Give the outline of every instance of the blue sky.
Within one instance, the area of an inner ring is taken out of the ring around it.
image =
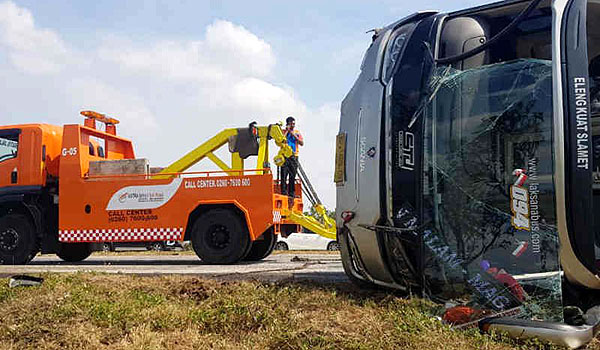
[[[242,26],[271,44],[278,59],[276,70],[277,80],[293,86],[310,105],[317,106],[324,103],[341,99],[354,81],[362,53],[368,45],[370,38],[366,31],[392,22],[415,11],[429,9],[448,11],[477,5],[485,1],[434,1],[424,2],[425,6],[413,1],[200,1],[163,0],[159,1],[54,1],[30,1],[15,1],[32,11],[41,27],[55,28],[67,39],[85,44],[90,36],[105,34],[120,34],[134,37],[141,41],[151,41],[161,38],[193,39],[203,35],[205,28],[216,19],[226,20]]]
[[[136,141],[138,155],[149,158],[152,165],[165,165],[223,128],[247,125],[252,119],[264,123],[280,120],[289,114],[295,115],[307,141],[301,155],[304,164],[327,205],[335,206],[335,188],[332,182],[334,142],[339,114],[339,104],[357,76],[362,55],[371,40],[367,30],[388,24],[417,10],[434,9],[446,11],[474,6],[482,1],[345,1],[118,1],[114,0],[96,1],[0,1],[0,96],[4,96],[0,109],[1,123],[48,122],[59,124],[79,122],[77,111],[92,108],[115,116],[123,121],[120,132]]]

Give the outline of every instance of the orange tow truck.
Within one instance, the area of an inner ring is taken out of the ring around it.
[[[116,134],[117,120],[92,111],[83,111],[84,124],[57,126],[42,124],[27,124],[0,127],[0,262],[4,264],[25,264],[38,253],[55,253],[62,259],[69,262],[82,261],[106,242],[126,242],[179,241],[190,240],[197,255],[204,263],[229,264],[244,260],[261,260],[272,252],[278,233],[298,232],[299,223],[335,237],[335,226],[327,219],[304,218],[302,196],[290,200],[281,194],[270,170],[268,140],[274,140],[280,150],[273,160],[279,165],[292,154],[279,125],[257,126],[252,123],[247,128],[225,129],[166,168],[150,168],[147,159],[136,159],[132,142]],[[185,172],[192,166],[207,157],[222,170],[207,172]],[[227,144],[231,158],[228,164],[214,153]],[[251,156],[257,158],[255,167],[246,170],[244,163]],[[301,193],[302,185],[298,182],[297,193]]]

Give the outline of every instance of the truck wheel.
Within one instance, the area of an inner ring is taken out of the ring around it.
[[[33,226],[27,216],[20,214],[9,214],[0,218],[0,263],[7,265],[27,264],[36,255],[38,250]]]
[[[263,239],[251,242],[251,246],[250,250],[244,259],[244,260],[249,261],[258,261],[263,259],[270,255],[274,249],[277,241],[277,236],[273,232],[272,228],[263,233]]]
[[[210,264],[230,264],[238,262],[244,258],[250,248],[250,240],[246,224],[237,214],[230,210],[224,209],[212,209],[199,217],[195,222],[192,228],[191,236],[192,246],[198,257],[204,262]]]
[[[58,257],[67,262],[78,262],[83,260],[90,256],[92,252],[91,247],[89,243],[60,243],[57,254]]]
[[[166,250],[165,245],[162,241],[155,241],[157,242],[153,242],[150,246],[151,247],[150,249],[154,251],[164,251]]]

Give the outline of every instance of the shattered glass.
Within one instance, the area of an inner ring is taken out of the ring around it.
[[[462,71],[449,67],[437,67],[430,80],[429,96],[415,115],[411,124],[422,118],[425,123],[423,205],[425,227],[422,231],[423,265],[426,293],[434,300],[445,301],[456,308],[466,306],[469,311],[453,318],[450,308],[444,315],[450,323],[459,324],[498,314],[504,314],[542,320],[562,321],[561,273],[558,257],[559,250],[554,201],[555,189],[553,179],[552,75],[551,60],[519,59]]]

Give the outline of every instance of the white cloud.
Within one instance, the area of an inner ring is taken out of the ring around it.
[[[198,40],[182,40],[175,38],[140,44],[135,37],[108,35],[98,40],[96,51],[85,51],[74,42],[65,43],[53,30],[36,28],[31,12],[10,2],[2,2],[0,6],[0,54],[7,52],[13,66],[30,73],[55,73],[50,75],[29,76],[28,81],[44,94],[29,93],[5,102],[0,111],[11,113],[11,119],[20,118],[25,122],[48,121],[31,119],[31,115],[54,116],[51,120],[62,123],[72,123],[80,118],[76,113],[84,109],[96,110],[121,120],[119,133],[134,140],[137,156],[149,158],[152,166],[163,166],[183,155],[224,128],[246,126],[251,120],[264,124],[283,120],[288,114],[297,117],[298,126],[305,135],[306,145],[301,151],[301,159],[323,201],[333,210],[335,188],[332,182],[334,149],[333,144],[338,127],[339,105],[329,104],[316,109],[308,108],[291,87],[275,83],[274,70],[276,59],[269,44],[243,27],[224,20],[216,20],[206,28],[204,35]],[[11,81],[0,85],[0,95],[16,96],[10,88]],[[19,79],[18,75],[10,74],[7,79]],[[0,71],[7,69],[0,61]],[[24,112],[22,104],[26,104],[30,107]],[[86,57],[77,60],[71,57]]]
[[[144,74],[150,74],[165,78],[186,81],[195,81],[216,83],[236,77],[264,77],[270,74],[275,63],[275,59],[270,45],[242,27],[223,20],[216,20],[206,28],[205,40],[189,41],[161,41],[154,43],[147,47],[136,45],[133,40],[121,38],[114,38],[106,39],[99,50],[99,56],[106,60],[117,63],[131,73]]]
[[[219,62],[219,64],[234,70],[243,75],[262,77],[269,75],[275,63],[275,58],[272,52],[271,46],[243,27],[224,20],[217,20],[207,27],[205,39],[209,57],[214,59],[213,63]]]
[[[244,78],[233,85],[231,91],[231,97],[238,108],[257,113],[264,112],[273,117],[281,119],[285,114],[303,114],[305,110],[305,106],[295,98],[293,92],[256,78]]]
[[[104,41],[98,51],[98,57],[109,62],[118,64],[121,72],[127,74],[145,75],[160,78],[187,82],[202,81],[217,81],[229,73],[217,65],[207,63],[207,58],[203,54],[203,43],[198,41],[185,42],[163,41],[155,43],[148,47],[137,47],[133,41],[122,38],[112,38]]]
[[[335,193],[336,189],[333,180],[335,152],[335,138],[339,129],[340,103],[330,103],[322,106],[315,110],[308,113],[305,117],[298,120],[297,123],[305,138],[305,146],[301,148],[300,158],[303,165],[320,198],[329,210],[335,209]]]
[[[33,17],[30,11],[24,8],[17,7],[13,2],[2,2],[0,5],[0,47],[3,46],[7,49],[9,58],[14,65],[21,70],[27,73],[35,74],[56,73],[61,69],[66,59],[67,49],[62,41],[57,34],[50,30],[36,28]]]
[[[117,127],[123,132],[127,134],[133,135],[137,138],[155,140],[159,127],[157,119],[145,104],[143,98],[134,94],[126,94],[122,93],[113,87],[103,82],[93,78],[87,79],[76,78],[67,83],[65,87],[72,99],[86,109],[101,111],[108,110],[108,115],[117,119],[122,123]]]

